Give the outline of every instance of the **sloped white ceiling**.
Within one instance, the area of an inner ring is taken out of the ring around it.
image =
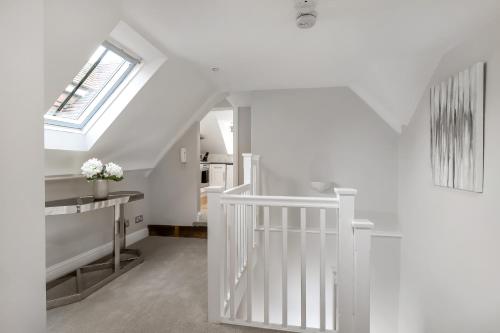
[[[95,156],[106,161],[114,161],[128,169],[148,169],[154,166],[165,149],[176,138],[199,111],[216,92],[215,86],[197,71],[197,67],[166,49],[160,44],[156,43],[156,47],[166,54],[168,59],[99,139],[89,152],[81,152],[46,150],[46,174],[69,174],[78,172],[81,164],[85,159]],[[46,4],[45,40],[46,46],[45,63],[46,67],[45,80],[46,85],[45,102],[47,110],[65,86],[80,69],[92,52],[105,39],[120,20],[125,19],[120,11],[120,1],[100,1],[94,0],[82,2],[59,0],[48,0]],[[147,39],[154,43],[144,30],[129,24]]]
[[[396,130],[408,122],[438,61],[447,50],[483,24],[500,16],[500,0],[318,0],[318,22],[312,29],[302,30],[295,27],[294,0],[193,0],[175,1],[153,0],[124,0],[123,7],[126,16],[145,29],[161,43],[197,65],[224,90],[233,91],[340,86],[349,86],[359,95]],[[221,68],[216,74],[209,71],[214,65]]]
[[[318,22],[312,29],[302,30],[295,27],[294,0],[141,0],[90,0],[86,1],[46,0],[45,5],[45,100],[47,109],[93,51],[119,21],[123,20],[163,52],[169,59],[98,141],[89,153],[46,151],[46,174],[74,172],[85,158],[95,156],[122,164],[127,168],[152,168],[180,134],[221,91],[231,92],[276,89],[348,86],[369,104],[381,117],[397,131],[408,122],[439,60],[446,51],[480,29],[484,25],[500,16],[500,0],[318,0]],[[210,71],[215,65],[221,69],[216,72]]]

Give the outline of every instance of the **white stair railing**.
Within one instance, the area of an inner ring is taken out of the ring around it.
[[[314,328],[320,331],[332,331],[346,333],[368,333],[370,320],[370,243],[372,223],[368,221],[354,221],[354,200],[357,190],[337,188],[335,197],[303,197],[263,196],[254,194],[258,189],[258,158],[245,155],[245,184],[222,193],[222,188],[212,187],[208,189],[208,247],[209,321],[222,322],[250,326],[293,331],[304,331]],[[316,285],[319,290],[319,326],[307,318],[308,291],[307,286],[308,269],[307,257],[307,237],[309,233],[319,233],[319,278]],[[271,232],[281,232],[281,323],[270,323],[270,238]],[[290,232],[298,232],[300,236],[300,286],[296,292],[300,294],[300,313],[297,318],[290,318],[288,295],[290,291],[288,264]],[[329,296],[326,291],[327,242],[326,234],[337,236],[336,267],[333,273],[334,286]],[[263,292],[263,320],[255,320],[253,297],[256,288]],[[289,226],[289,210],[298,210],[300,226],[296,231]],[[255,265],[263,265],[263,285],[253,285]],[[272,209],[281,211],[281,219],[271,227]],[[336,210],[337,223],[327,218],[327,210]],[[327,314],[326,298],[333,297],[332,313]],[[263,245],[254,241],[256,231],[262,233]],[[310,220],[309,213],[315,210],[319,212],[317,221]],[[319,230],[310,228],[309,223],[318,222]],[[263,253],[261,262],[257,262],[257,249]],[[300,326],[295,326],[288,324],[299,320]],[[258,215],[260,211],[263,216],[260,224]],[[326,228],[336,224],[337,229]]]

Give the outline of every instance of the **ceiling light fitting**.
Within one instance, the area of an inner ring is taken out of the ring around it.
[[[298,28],[305,29],[311,28],[315,25],[317,17],[317,13],[315,10],[316,4],[316,0],[295,0],[295,7],[297,10],[296,23]]]

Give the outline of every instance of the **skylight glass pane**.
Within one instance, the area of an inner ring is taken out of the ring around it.
[[[87,74],[97,61],[104,53],[106,50],[106,48],[100,45],[89,60],[80,71],[74,78],[71,83],[67,86],[63,92],[57,99],[51,108],[48,114],[55,115],[58,113],[58,110],[62,104],[68,97]],[[64,108],[59,112],[59,116],[63,117],[67,117]],[[79,96],[75,96],[75,98],[70,98],[68,108]]]
[[[111,51],[107,51],[95,68],[81,84],[71,96],[61,109],[60,107],[69,94],[73,91],[78,83],[85,75],[89,68],[95,64],[87,63],[86,65],[73,81],[60,96],[54,105],[55,110],[54,115],[75,120],[79,119],[89,105],[106,86],[123,65],[127,63],[125,60]]]
[[[82,128],[85,124],[93,115],[105,102],[130,72],[136,63],[131,61],[129,56],[119,54],[119,52],[101,45],[71,82],[57,99],[45,117],[47,123],[69,127]]]

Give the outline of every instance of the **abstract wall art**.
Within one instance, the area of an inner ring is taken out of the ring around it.
[[[484,128],[484,115],[485,63],[480,62],[469,68],[432,87],[430,93],[430,105],[431,163],[434,185],[470,191],[483,192]]]

